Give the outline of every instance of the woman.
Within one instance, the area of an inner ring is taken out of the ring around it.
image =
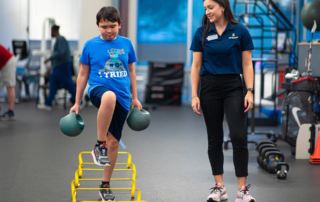
[[[235,171],[238,181],[238,189],[236,202],[253,202],[257,201],[250,195],[248,189],[250,185],[246,186],[246,179],[248,175],[248,160],[247,137],[246,114],[253,106],[253,69],[251,55],[251,51],[254,47],[248,30],[234,19],[228,0],[203,0],[205,11],[202,21],[202,25],[196,32],[190,49],[193,51],[193,59],[191,75],[192,91],[192,109],[196,114],[201,115],[200,110],[200,103],[203,112],[207,130],[208,138],[208,153],[213,175],[216,183],[207,199],[208,202],[224,200],[228,198],[225,187],[223,183],[223,151],[222,147],[223,143],[223,119],[225,113],[230,131],[230,136],[233,147],[233,156]],[[245,98],[243,92],[243,86],[240,74],[243,74],[247,90]],[[200,99],[198,96],[198,91],[201,78],[201,82]]]

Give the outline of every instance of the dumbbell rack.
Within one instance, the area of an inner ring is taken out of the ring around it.
[[[103,171],[104,169],[87,168],[83,168],[84,165],[95,165],[95,163],[84,162],[82,158],[83,154],[91,154],[91,152],[89,151],[84,151],[79,154],[79,164],[78,168],[75,173],[75,179],[72,181],[71,186],[71,190],[72,202],[77,202],[76,198],[76,194],[78,190],[100,190],[104,189],[121,190],[131,190],[131,198],[135,198],[135,192],[137,192],[136,202],[148,202],[146,201],[142,201],[141,198],[141,193],[139,189],[135,187],[136,177],[136,169],[135,165],[131,162],[132,158],[130,153],[126,152],[118,152],[118,154],[125,154],[128,156],[127,161],[126,163],[116,163],[116,165],[126,165],[127,169],[114,169],[114,171],[131,171],[132,173],[132,177],[130,178],[111,178],[111,180],[123,180],[123,181],[127,180],[131,181],[131,187],[129,188],[79,188],[80,184],[80,181],[84,180],[89,181],[98,180],[102,180],[102,178],[83,178],[83,171]],[[81,201],[84,202],[101,202],[99,201]],[[117,202],[133,202],[131,201],[114,201]]]

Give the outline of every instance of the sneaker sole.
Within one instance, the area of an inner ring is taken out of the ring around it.
[[[223,196],[219,199],[221,200],[215,200],[211,198],[206,201],[208,202],[220,202],[221,201],[228,200],[228,196],[226,195]]]
[[[235,201],[236,202],[245,202],[242,200],[237,198]],[[248,202],[254,202],[256,201],[252,199]]]
[[[220,200],[218,201],[219,200],[214,200],[211,198],[206,201],[208,202],[220,202]]]
[[[7,118],[3,118],[3,116],[0,120],[3,121],[14,121],[16,119],[13,117]]]
[[[99,191],[99,196],[102,201],[107,201],[105,200],[104,200],[100,192]],[[111,200],[106,200],[109,201],[115,201],[115,199],[113,200],[109,199]]]
[[[104,167],[109,167],[110,166],[110,162],[108,165],[108,163],[104,164],[102,164],[95,160],[97,159],[93,156],[96,156],[94,155],[94,151],[92,149],[91,156],[91,157],[96,165]]]

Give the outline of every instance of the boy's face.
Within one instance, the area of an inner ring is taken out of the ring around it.
[[[119,30],[121,27],[122,22],[121,21],[119,25],[118,22],[116,22],[104,21],[102,18],[99,23],[98,28],[101,34],[102,39],[110,41],[110,40],[114,40],[117,37]]]

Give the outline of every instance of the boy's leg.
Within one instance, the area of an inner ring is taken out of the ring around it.
[[[116,101],[116,95],[111,91],[105,91],[101,97],[101,99],[100,100],[98,95],[98,98],[100,102],[98,105],[99,109],[97,116],[97,126],[98,130],[97,139],[98,141],[94,147],[91,156],[95,163],[96,164],[100,166],[110,166],[110,161],[108,155],[108,145],[106,145],[107,135],[109,128],[113,115],[115,109]],[[97,102],[94,98],[93,103]]]
[[[108,134],[106,142],[108,149],[108,155],[110,162],[110,167],[104,167],[103,181],[106,182],[110,182],[111,177],[116,163],[118,152],[119,141],[109,132],[108,133]]]
[[[115,107],[116,103],[116,96],[112,91],[108,91],[104,93],[101,99],[101,102],[97,117],[97,122],[98,134],[98,138],[97,136],[98,141],[105,142],[107,139],[107,135],[109,127],[111,122]]]

